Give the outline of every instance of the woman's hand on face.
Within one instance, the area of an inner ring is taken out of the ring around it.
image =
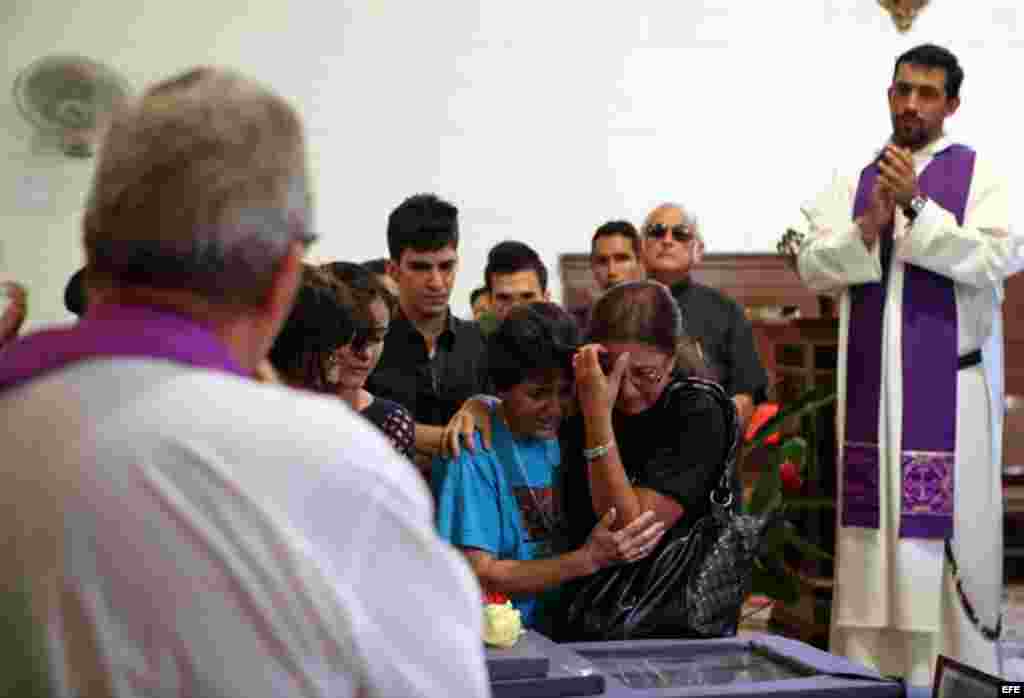
[[[615,404],[629,359],[629,354],[625,353],[619,356],[609,375],[606,376],[601,366],[601,355],[607,355],[607,351],[601,344],[588,344],[579,349],[573,359],[578,401],[583,414],[590,417],[609,416]]]
[[[461,446],[465,446],[470,452],[474,452],[473,437],[474,431],[480,431],[484,449],[489,450],[491,446],[491,438],[492,430],[490,410],[487,404],[475,398],[469,398],[443,429],[441,447],[441,454],[446,457],[459,457]]]
[[[616,509],[610,508],[591,532],[583,547],[584,552],[588,557],[595,572],[612,564],[634,562],[647,556],[655,549],[665,532],[664,524],[656,519],[653,511],[648,511],[638,517],[628,525],[615,532],[610,531],[616,517]]]

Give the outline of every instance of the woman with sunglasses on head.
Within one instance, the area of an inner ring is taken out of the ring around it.
[[[683,331],[680,312],[668,289],[658,282],[640,281],[616,285],[599,298],[592,311],[588,342],[576,352],[573,362],[578,412],[564,421],[560,433],[563,479],[562,497],[568,546],[573,548],[608,510],[616,510],[615,528],[630,524],[645,512],[653,511],[657,520],[677,534],[709,512],[711,496],[737,433],[734,408],[715,383],[695,386],[692,381],[704,374],[703,363]],[[453,419],[447,434],[449,447],[456,450],[464,441],[464,432],[479,425],[484,432],[489,426],[482,417],[481,402],[473,400]],[[558,640],[575,640],[574,629],[560,628]],[[565,598],[571,601],[574,591],[570,585]],[[482,441],[486,447],[490,438],[485,432]]]
[[[285,382],[291,385],[337,396],[380,429],[399,452],[411,459],[414,452],[414,424],[411,414],[399,404],[373,396],[363,386],[380,358],[392,311],[391,297],[370,272],[355,263],[335,262],[318,269],[307,267],[294,307],[270,354],[271,363]]]

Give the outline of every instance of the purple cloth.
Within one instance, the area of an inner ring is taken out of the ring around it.
[[[24,337],[7,347],[0,355],[0,391],[7,389],[78,361],[101,358],[130,357],[163,359],[202,368],[245,376],[245,372],[230,355],[226,346],[213,332],[193,319],[169,310],[150,307],[105,304],[91,307],[84,318],[72,326],[41,331]]]
[[[954,515],[954,465],[957,397],[958,339],[955,290],[951,279],[909,263],[905,266],[902,306],[903,417],[902,424],[900,537],[943,539],[952,536]],[[879,412],[882,384],[883,330],[886,288],[889,276],[884,269],[882,282],[851,286],[851,310],[847,359],[846,414],[844,453],[842,526],[878,528],[880,523]],[[963,145],[951,145],[938,153],[919,178],[919,189],[963,224],[976,153]],[[862,171],[854,205],[854,219],[867,210],[878,171],[877,160]],[[881,235],[892,236],[891,223]]]

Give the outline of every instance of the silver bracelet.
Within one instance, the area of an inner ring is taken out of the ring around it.
[[[481,393],[472,396],[465,401],[466,402],[476,401],[481,403],[493,411],[494,408],[501,403],[500,399],[496,397]]]
[[[594,447],[589,449],[585,448],[582,451],[583,456],[586,461],[590,462],[600,458],[606,456],[614,445],[614,440],[606,444]]]

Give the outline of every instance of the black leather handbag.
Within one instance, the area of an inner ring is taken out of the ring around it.
[[[678,387],[703,391],[713,397],[726,413],[732,439],[723,458],[722,474],[710,495],[711,511],[685,530],[678,526],[671,530],[651,555],[634,563],[606,568],[585,581],[569,606],[565,621],[568,635],[579,641],[725,637],[736,635],[742,605],[750,589],[753,564],[767,519],[736,513],[732,486],[739,441],[739,427],[734,404],[716,383],[690,378]]]

